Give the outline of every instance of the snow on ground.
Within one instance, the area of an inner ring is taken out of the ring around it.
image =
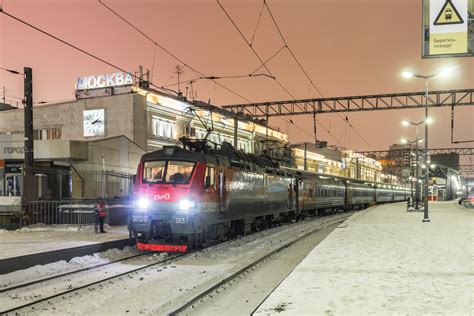
[[[98,253],[91,255],[73,258],[67,262],[63,260],[45,265],[39,265],[31,267],[27,269],[17,271],[2,275],[0,279],[0,289],[14,285],[25,283],[34,280],[41,279],[46,277],[97,265],[106,263],[141,253],[136,248],[127,246],[122,250],[117,248]]]
[[[329,221],[333,222],[336,218],[324,218],[317,222],[302,222],[269,230],[254,234],[206,249],[164,266],[156,266],[118,278],[88,289],[75,292],[69,297],[51,300],[51,304],[43,304],[35,309],[31,314],[56,315],[134,315],[138,314],[159,315],[164,314],[177,304],[183,303],[191,297],[258,258],[316,227],[321,227],[323,223]],[[30,296],[36,294],[31,292]],[[113,272],[109,271],[108,276]],[[27,315],[30,310],[26,310]]]
[[[116,226],[106,227],[107,234],[95,234],[93,225],[77,226],[79,225],[55,225],[51,226],[39,225],[32,225],[18,230],[8,231],[2,230],[0,237],[0,260],[13,257],[61,249],[81,246],[126,238],[128,238],[128,231],[126,226]]]
[[[432,314],[459,315],[474,315],[474,212],[461,207],[454,202],[445,203],[430,203],[430,223],[422,223],[423,213],[405,212],[405,204],[386,204],[357,213],[343,224],[317,246],[269,297],[260,307],[254,315],[366,315],[370,314],[391,315],[421,315]]]

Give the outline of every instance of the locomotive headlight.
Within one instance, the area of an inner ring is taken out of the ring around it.
[[[137,205],[140,209],[144,209],[144,210],[148,208],[150,203],[149,204],[149,200],[145,198],[141,198],[137,200]]]
[[[188,211],[190,209],[195,207],[196,205],[197,204],[193,201],[191,201],[184,199],[186,200],[181,200],[179,203],[179,209],[183,211]]]

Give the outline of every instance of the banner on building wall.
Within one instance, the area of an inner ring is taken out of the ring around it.
[[[423,0],[423,57],[461,57],[474,56],[474,24],[470,21],[474,15],[474,0]]]
[[[24,159],[24,149],[25,151],[23,134],[16,134],[14,135],[0,135],[0,160],[17,159]]]

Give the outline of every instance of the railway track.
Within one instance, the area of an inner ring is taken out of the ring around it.
[[[0,293],[8,292],[13,290],[30,286],[59,278],[73,275],[82,272],[87,271],[114,264],[120,262],[126,261],[132,259],[146,256],[150,254],[150,252],[145,252],[147,253],[142,253],[122,258],[108,262],[95,265],[62,273],[53,275],[23,283],[12,285],[14,286],[5,287],[0,289]]]
[[[1,290],[0,301],[3,310],[0,310],[1,315],[7,314],[16,315],[16,313],[31,312],[35,313],[43,309],[46,302],[46,306],[54,306],[53,299],[69,299],[81,294],[79,291],[87,289],[91,291],[97,290],[117,279],[120,283],[128,277],[132,278],[138,272],[157,265],[171,263],[178,259],[183,259],[192,255],[194,256],[198,251],[193,251],[188,253],[175,255],[148,264],[138,263],[133,263],[135,265],[139,264],[140,266],[120,273],[112,271],[115,274],[86,282],[80,278],[72,280],[78,284],[71,286],[67,286],[65,281],[61,281],[63,284],[57,287],[62,289],[57,292],[46,294],[42,291],[41,283],[45,283],[45,287],[50,289],[52,286],[46,282],[53,280],[87,271],[88,273],[86,278],[90,278],[89,275],[95,269],[99,269],[105,266],[109,266],[114,263],[126,262],[141,257],[152,256],[154,253],[141,254],[121,259],[108,263],[82,269],[17,285]],[[284,245],[248,265],[240,270],[204,292],[196,296],[171,314],[178,314],[187,309],[200,300],[204,298],[225,285],[251,269],[260,263],[289,247],[300,240],[321,229],[321,226]],[[7,300],[6,295],[16,290],[24,295],[28,291],[34,294],[41,293],[45,297],[33,295],[33,299],[30,295],[26,302],[20,298],[17,300]],[[228,243],[230,243],[235,240],[232,239],[224,243],[219,243],[203,250],[208,251],[215,246],[221,247]],[[330,222],[332,223],[342,220],[351,215],[349,212],[347,215]],[[8,304],[2,304],[3,299]],[[314,220],[319,220],[322,218],[314,218]],[[104,273],[110,273],[109,270]]]
[[[182,254],[178,254],[149,264],[141,265],[140,267],[132,269],[92,282],[88,282],[85,284],[78,286],[69,286],[66,290],[39,298],[26,303],[7,307],[8,308],[0,311],[0,315],[6,315],[30,307],[34,310],[34,305],[35,305],[60,297],[64,297],[73,292],[93,286],[125,276],[135,272],[149,268],[157,265],[169,263],[176,259],[191,255],[193,252]],[[140,257],[153,256],[153,253],[147,252],[149,253],[140,254],[116,260],[112,262],[101,264],[94,266],[76,270],[69,272],[25,283],[2,289],[0,293],[7,294],[15,290],[24,290],[29,287],[39,285],[46,282],[63,277],[71,276],[80,272],[89,271],[113,264],[130,260]]]
[[[175,308],[166,314],[171,316],[180,315],[185,315],[190,313],[197,308],[199,304],[210,302],[216,296],[220,294],[228,288],[237,280],[241,278],[245,275],[252,272],[255,268],[262,264],[266,261],[280,254],[297,243],[318,232],[328,226],[343,222],[347,218],[352,214],[348,214],[347,216],[335,222],[329,223],[325,226],[316,228],[293,240],[288,242],[287,243],[257,259],[248,264],[229,276],[209,287],[207,289],[196,295],[180,306]]]

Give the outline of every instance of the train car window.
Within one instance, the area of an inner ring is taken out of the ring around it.
[[[166,175],[166,182],[178,184],[185,184],[189,182],[195,163],[191,162],[181,161],[169,161],[168,163]]]
[[[143,178],[144,182],[151,183],[162,182],[164,177],[166,161],[148,161],[144,163],[143,176]]]
[[[215,175],[216,175],[215,171],[215,167],[213,166],[208,165],[206,169],[206,172],[204,180],[205,184],[204,182],[206,188],[213,187],[214,187],[215,183]]]

